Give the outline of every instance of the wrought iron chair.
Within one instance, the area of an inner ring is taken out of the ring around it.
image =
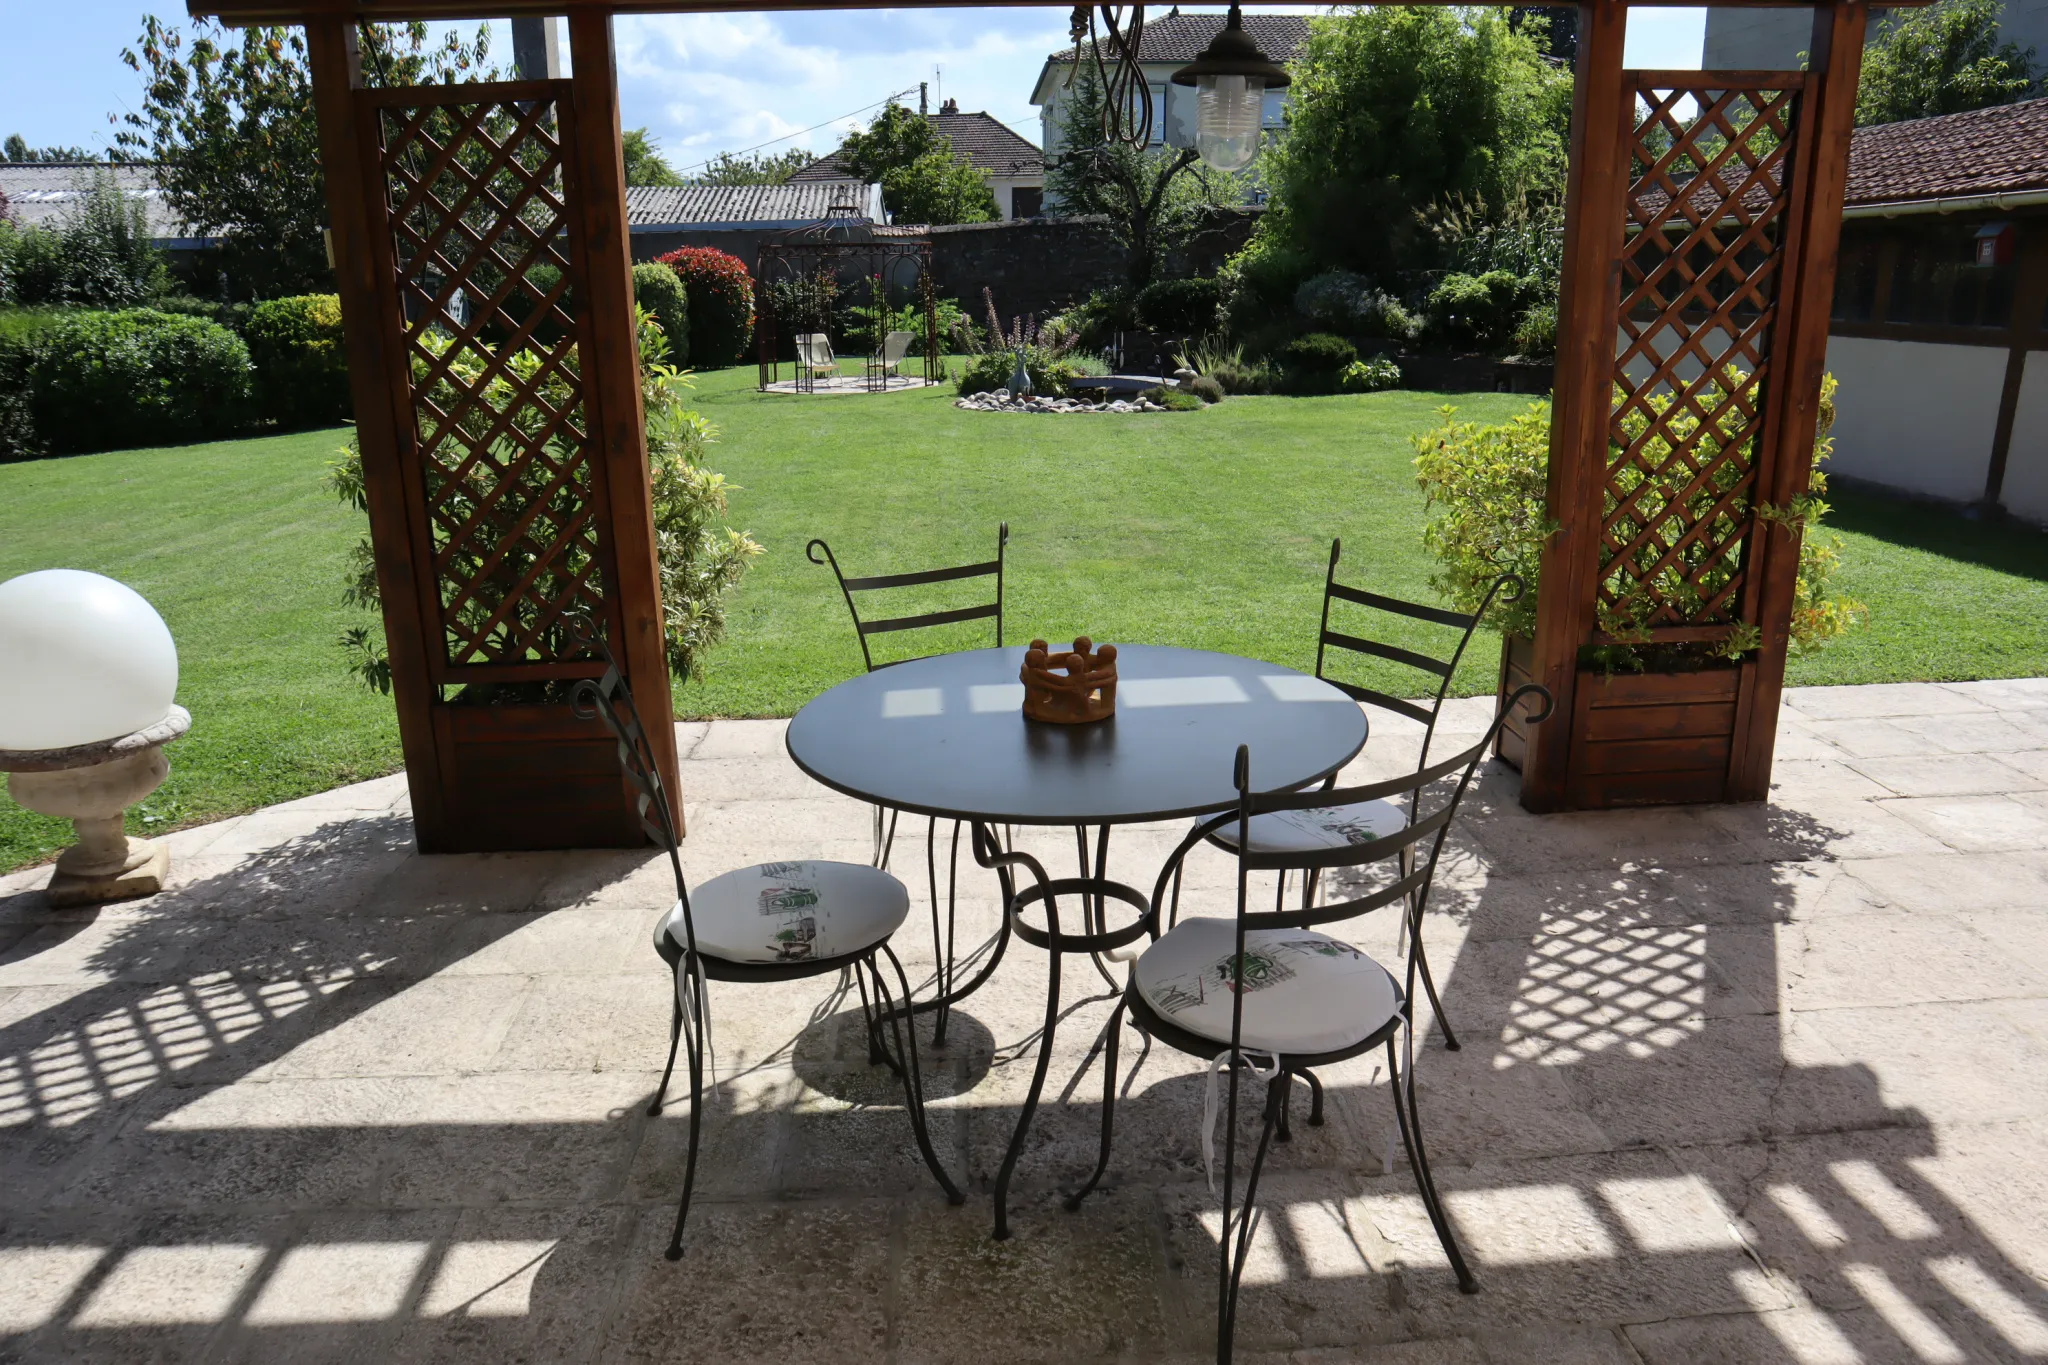
[[[806,545],[806,557],[814,564],[829,565],[843,593],[868,672],[927,656],[915,655],[876,663],[869,637],[986,619],[995,620],[995,647],[1003,647],[1005,570],[1008,524],[999,524],[996,556],[991,560],[947,568],[851,578],[844,575],[828,542],[815,537]],[[977,605],[892,618],[864,619],[856,595],[886,590],[990,577],[994,579],[994,601]],[[960,830],[957,820],[952,829],[947,942],[942,958],[941,1001],[951,992],[952,925],[956,899]],[[874,866],[887,870],[900,812],[885,811],[879,805],[873,811]],[[934,945],[938,947],[936,852],[936,818],[928,822],[927,863],[933,915]],[[943,1046],[948,1013],[943,1004],[939,1006],[934,1041]]]
[[[653,946],[675,975],[671,1043],[661,1082],[646,1112],[660,1114],[682,1041],[689,1044],[690,1112],[684,1180],[667,1259],[680,1260],[700,1144],[709,1028],[708,980],[751,983],[785,982],[835,971],[850,973],[859,987],[872,1062],[885,1062],[900,1075],[914,1135],[924,1160],[953,1205],[964,1199],[936,1157],[925,1120],[914,1027],[904,1027],[912,998],[906,974],[888,941],[909,913],[909,893],[898,879],[875,867],[826,861],[773,862],[728,872],[698,886],[693,896],[683,877],[672,805],[629,690],[607,646],[587,614],[570,617],[577,639],[606,661],[602,679],[577,682],[571,701],[579,718],[600,718],[615,738],[624,775],[633,788],[642,828],[669,857],[678,897],[655,930]],[[885,956],[893,969],[906,1008],[899,1012],[877,960]],[[884,1043],[884,1021],[895,1052]]]
[[[1211,1060],[1212,1101],[1217,1069],[1228,1071],[1217,1331],[1217,1361],[1231,1359],[1239,1279],[1250,1242],[1259,1176],[1275,1134],[1286,1140],[1293,1078],[1301,1076],[1311,1089],[1310,1124],[1322,1122],[1322,1086],[1313,1071],[1385,1047],[1398,1126],[1423,1202],[1462,1291],[1477,1292],[1431,1176],[1416,1105],[1413,1003],[1421,952],[1410,951],[1403,981],[1361,950],[1320,930],[1392,905],[1401,906],[1407,938],[1419,948],[1423,911],[1446,837],[1474,772],[1510,710],[1529,700],[1532,724],[1550,713],[1549,692],[1531,683],[1510,696],[1479,743],[1449,758],[1393,780],[1326,792],[1254,792],[1251,755],[1241,746],[1236,757],[1237,810],[1203,820],[1183,838],[1160,875],[1154,898],[1155,916],[1182,858],[1215,831],[1234,824],[1239,869],[1235,918],[1191,918],[1177,924],[1139,954],[1107,1032],[1100,1157],[1096,1170],[1066,1204],[1075,1210],[1102,1177],[1111,1154],[1120,1016],[1127,1010],[1140,1032],[1185,1053]],[[1347,805],[1406,797],[1416,814],[1387,833],[1333,846],[1262,850],[1251,837],[1251,825],[1263,815],[1304,811],[1333,795]],[[1248,896],[1250,871],[1326,871],[1340,867],[1378,881],[1346,901],[1255,911]],[[1233,1217],[1241,1068],[1266,1081],[1261,1130],[1237,1214]],[[1214,1135],[1205,1127],[1202,1142],[1207,1164]]]
[[[1501,575],[1489,588],[1477,612],[1467,613],[1402,600],[1339,583],[1335,576],[1341,555],[1341,539],[1333,539],[1326,575],[1315,675],[1356,700],[1419,723],[1425,728],[1417,768],[1427,768],[1435,731],[1449,686],[1476,630],[1496,598],[1512,603],[1520,597],[1524,586],[1515,575]],[[1359,803],[1329,802],[1263,812],[1248,827],[1253,851],[1263,853],[1310,851],[1344,847],[1361,839],[1383,837],[1414,818],[1418,804],[1379,799]],[[1331,628],[1332,603],[1336,601],[1457,630],[1455,648],[1446,660]],[[1434,677],[1434,692],[1422,703],[1331,677],[1329,668],[1337,651],[1385,659]],[[1421,977],[1447,1048],[1457,1050],[1460,1045],[1442,1006],[1425,956],[1420,961]],[[1239,833],[1234,824],[1226,824],[1209,835],[1210,844],[1234,853]],[[1312,902],[1320,878],[1313,869],[1303,879],[1303,906]],[[1177,913],[1178,881],[1174,888],[1174,908]],[[1279,894],[1285,895],[1285,872]],[[1335,787],[1333,776],[1324,788]]]

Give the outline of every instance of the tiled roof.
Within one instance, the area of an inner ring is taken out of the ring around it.
[[[979,170],[995,176],[1026,176],[1043,174],[1044,164],[1041,149],[986,112],[926,114],[927,120],[949,139],[957,155]],[[845,176],[834,152],[815,161],[792,176],[792,183]]]
[[[1859,128],[1852,133],[1844,206],[1848,209],[1878,205],[1910,205],[1963,196],[1994,195],[2048,189],[2048,98],[2008,105]],[[1663,212],[1669,196],[1655,184],[1645,186],[1635,196],[1639,222]],[[1726,189],[1688,181],[1690,203],[1697,214],[1712,212]],[[1752,185],[1743,202],[1750,214],[1762,211],[1769,202],[1769,188]],[[1739,162],[1720,173],[1724,187],[1744,178]],[[1789,166],[1780,165],[1779,175],[1789,174]]]
[[[879,209],[875,188],[847,179],[819,179],[776,185],[658,187],[637,185],[626,190],[629,228],[733,226],[745,224],[795,225],[823,219],[834,206],[852,205],[871,215]]]
[[[2048,99],[2035,99],[2014,104],[1856,129],[1852,138],[1846,202],[1850,206],[1968,195],[1994,194],[2048,188]]]
[[[1182,15],[1175,12],[1146,21],[1140,38],[1139,59],[1142,63],[1186,63],[1194,60],[1223,29],[1227,18],[1222,14],[1200,14]],[[1310,34],[1306,17],[1300,15],[1255,13],[1243,16],[1243,27],[1269,59],[1283,64],[1294,59]],[[1065,63],[1075,60],[1075,49],[1070,48],[1050,55],[1047,61]]]
[[[157,241],[183,240],[193,235],[172,210],[155,184],[153,167],[145,164],[112,165],[77,162],[0,162],[0,193],[5,195],[11,220],[23,226],[48,225],[66,216],[89,190],[95,173],[108,170],[125,196],[142,201],[151,238]]]

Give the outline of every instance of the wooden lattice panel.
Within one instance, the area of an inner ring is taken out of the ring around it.
[[[433,604],[445,657],[432,662],[442,681],[539,678],[588,672],[558,666],[583,657],[562,620],[573,609],[606,619],[601,468],[592,455],[579,346],[578,265],[569,225],[562,152],[569,110],[558,98],[490,98],[475,87],[451,87],[444,102],[386,106],[375,111],[395,286],[402,316],[414,444],[409,461],[433,569]]]
[[[1776,327],[1800,80],[1787,72],[1768,88],[1724,89],[1707,85],[1637,82],[1626,234],[1620,260],[1621,289],[1596,603],[1601,636],[1672,641],[1722,638],[1739,629],[1745,604],[1745,565],[1773,372],[1771,338]]]

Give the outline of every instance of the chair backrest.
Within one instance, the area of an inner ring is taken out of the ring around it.
[[[689,899],[680,860],[674,808],[641,722],[628,684],[593,619],[587,613],[571,612],[565,618],[577,642],[603,659],[606,668],[600,679],[580,679],[571,692],[571,708],[580,719],[600,719],[614,737],[623,774],[635,793],[636,811],[644,832],[668,854],[684,916],[688,951],[695,952],[694,928],[690,920]]]
[[[1234,781],[1239,794],[1237,808],[1198,822],[1167,861],[1154,892],[1155,914],[1164,901],[1175,869],[1190,850],[1216,831],[1234,824],[1237,832],[1237,935],[1231,988],[1241,1002],[1247,929],[1304,929],[1354,919],[1391,904],[1405,904],[1408,936],[1420,935],[1422,916],[1444,843],[1474,772],[1512,709],[1529,702],[1528,724],[1540,722],[1550,714],[1553,702],[1548,690],[1532,682],[1521,687],[1500,706],[1484,737],[1467,749],[1402,777],[1355,787],[1306,791],[1253,791],[1252,756],[1244,745],[1236,751]],[[1406,797],[1414,817],[1397,832],[1335,847],[1282,851],[1255,850],[1248,826],[1253,817],[1264,814]],[[1350,898],[1290,908],[1252,909],[1249,898],[1249,872],[1256,870],[1322,871],[1339,868],[1363,868],[1376,864],[1387,867],[1381,883]],[[1408,953],[1406,994],[1413,999],[1419,952]],[[1234,1008],[1232,1051],[1239,1045],[1240,1012]]]
[[[1341,539],[1333,539],[1329,558],[1314,674],[1355,699],[1393,712],[1424,725],[1424,738],[1417,766],[1427,767],[1437,719],[1450,684],[1476,629],[1497,597],[1510,603],[1520,598],[1524,588],[1521,578],[1505,573],[1488,588],[1478,611],[1470,614],[1401,600],[1339,583],[1335,576],[1341,553]],[[1331,628],[1332,601],[1347,602],[1373,610],[1448,627],[1460,633],[1447,660]],[[1326,675],[1326,667],[1332,647],[1388,660],[1418,670],[1434,679],[1434,691],[1427,706]]]
[[[839,584],[853,620],[868,672],[909,659],[895,659],[876,664],[869,645],[869,636],[990,618],[995,620],[995,645],[1003,646],[1004,567],[1008,530],[1006,522],[999,524],[997,554],[993,560],[954,567],[905,573],[848,578],[843,574],[829,545],[822,539],[812,539],[806,547],[807,558],[815,564],[829,564]],[[864,619],[855,595],[874,591],[993,576],[995,600],[985,604],[882,619]]]
[[[797,335],[796,342],[801,363],[810,366],[818,366],[832,363],[829,340],[824,334],[806,333]]]
[[[915,335],[908,331],[892,331],[885,336],[883,357],[885,364],[896,364],[906,357],[911,343]]]

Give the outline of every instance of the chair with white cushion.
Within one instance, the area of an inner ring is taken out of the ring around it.
[[[1334,576],[1341,556],[1341,540],[1333,539],[1327,572],[1314,675],[1356,700],[1423,725],[1423,738],[1416,767],[1427,768],[1437,722],[1451,681],[1478,627],[1496,600],[1512,603],[1520,598],[1524,585],[1515,575],[1502,575],[1487,589],[1476,612],[1466,613],[1401,600],[1339,583]],[[1249,825],[1250,846],[1257,852],[1307,852],[1337,848],[1386,837],[1411,820],[1416,806],[1388,800],[1344,804],[1333,799],[1317,805],[1261,813]],[[1446,660],[1332,627],[1332,604],[1339,602],[1456,631],[1455,644]],[[1329,675],[1341,652],[1370,656],[1411,668],[1431,677],[1433,692],[1418,703]],[[1459,1044],[1442,1007],[1426,958],[1420,961],[1421,977],[1447,1048],[1457,1051]],[[1234,852],[1239,830],[1227,823],[1209,836],[1212,845]],[[1313,873],[1303,878],[1303,905],[1313,901],[1319,878]]]
[[[832,378],[838,375],[838,363],[827,335],[823,333],[798,334],[795,340],[798,353],[798,365],[805,376],[812,379],[820,377]]]
[[[601,719],[616,739],[623,773],[634,789],[641,824],[651,840],[667,852],[675,877],[677,900],[655,929],[654,946],[674,974],[674,996],[669,1057],[648,1114],[660,1114],[681,1043],[687,1038],[691,1104],[683,1187],[667,1259],[680,1259],[699,1149],[709,1033],[708,980],[774,984],[832,972],[849,973],[860,988],[871,1062],[885,1062],[901,1076],[911,1125],[924,1160],[953,1205],[964,1199],[937,1159],[925,1122],[914,1027],[906,1026],[912,997],[907,978],[888,941],[907,916],[910,901],[904,884],[884,870],[864,865],[812,860],[764,863],[716,876],[691,892],[684,881],[671,802],[625,681],[589,617],[576,614],[570,621],[578,639],[606,662],[603,677],[577,683],[572,697],[577,716]],[[901,991],[901,1009],[880,968],[886,957]]]
[[[1212,1164],[1212,1120],[1219,1081],[1226,1089],[1217,1350],[1218,1362],[1230,1361],[1239,1278],[1250,1241],[1259,1175],[1276,1132],[1285,1141],[1293,1078],[1302,1077],[1311,1090],[1310,1124],[1321,1123],[1322,1089],[1313,1072],[1384,1047],[1401,1139],[1426,1209],[1463,1292],[1477,1292],[1431,1176],[1415,1101],[1413,1007],[1420,954],[1411,950],[1402,980],[1364,951],[1324,930],[1389,906],[1399,906],[1410,941],[1415,941],[1444,841],[1469,782],[1507,713],[1527,701],[1532,724],[1552,709],[1548,692],[1531,683],[1507,699],[1484,738],[1463,752],[1400,778],[1347,789],[1308,793],[1252,790],[1255,756],[1240,746],[1236,760],[1237,809],[1202,821],[1184,837],[1162,871],[1153,900],[1156,914],[1182,859],[1208,836],[1232,826],[1239,868],[1235,916],[1182,920],[1140,953],[1107,1032],[1101,1154],[1097,1169],[1067,1205],[1074,1209],[1101,1178],[1110,1156],[1117,1072],[1116,1051],[1123,1011],[1143,1034],[1180,1051],[1212,1061],[1202,1141],[1205,1165]],[[1263,816],[1296,814],[1323,800],[1345,807],[1405,798],[1414,815],[1374,838],[1283,850],[1260,848],[1248,831]],[[1245,875],[1254,870],[1314,872],[1347,868],[1349,900],[1255,911]],[[1236,1213],[1237,1121],[1241,1075],[1246,1071],[1266,1082],[1261,1131]]]

